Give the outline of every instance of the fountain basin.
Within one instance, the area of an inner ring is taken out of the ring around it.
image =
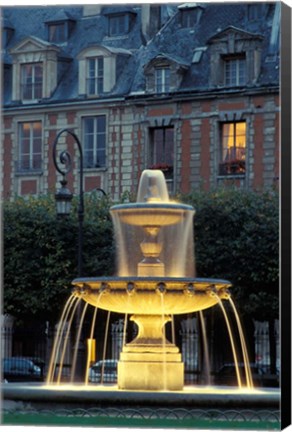
[[[106,310],[110,310],[117,313],[162,315],[163,314],[180,314],[189,313],[209,308],[217,304],[221,298],[228,298],[228,289],[232,284],[226,280],[197,278],[173,278],[167,277],[163,278],[155,277],[110,277],[106,278],[102,278],[82,278],[74,279],[72,283],[75,288],[74,293],[90,304]]]
[[[142,226],[140,227],[154,226],[161,227],[176,224],[184,219],[187,214],[194,214],[195,210],[192,206],[184,204],[171,202],[166,203],[158,202],[149,202],[145,203],[130,203],[111,206],[110,212],[112,215],[117,214],[119,217],[120,221],[133,226]]]

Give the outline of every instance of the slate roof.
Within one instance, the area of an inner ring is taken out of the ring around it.
[[[109,97],[143,93],[145,89],[144,66],[150,61],[161,53],[180,64],[188,66],[181,84],[179,91],[184,92],[190,92],[214,91],[210,86],[208,77],[210,70],[210,51],[208,42],[213,37],[231,26],[246,32],[259,35],[263,38],[261,71],[257,86],[279,86],[279,36],[280,27],[279,2],[267,3],[267,14],[256,22],[248,21],[247,16],[247,3],[243,2],[235,3],[204,3],[201,18],[195,28],[182,28],[180,22],[180,10],[177,5],[163,5],[162,15],[164,19],[164,25],[150,41],[146,42],[141,30],[141,5],[114,5],[103,7],[101,15],[83,17],[83,6],[46,6],[6,7],[2,8],[4,22],[15,29],[2,59],[6,66],[12,63],[8,51],[29,35],[47,43],[47,27],[46,23],[68,19],[75,21],[74,29],[67,43],[58,45],[64,57],[71,58],[71,62],[64,66],[63,77],[51,98],[51,102],[70,100],[78,100],[78,64],[77,55],[85,48],[92,45],[100,45],[112,50],[122,49],[133,54],[126,57],[120,70],[117,82]],[[126,12],[135,13],[135,20],[130,32],[126,37],[109,37],[107,33],[107,13]],[[5,68],[4,77],[4,104],[9,106],[11,97],[11,70]],[[192,63],[194,52],[197,47],[207,48],[203,52],[200,61],[196,63]]]

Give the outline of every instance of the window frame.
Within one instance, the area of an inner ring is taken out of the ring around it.
[[[88,96],[95,96],[103,93],[104,89],[104,56],[95,56],[93,57],[86,57],[86,93]],[[91,72],[90,63],[94,61],[93,75],[90,77]],[[93,92],[89,90],[93,83]]]
[[[108,17],[108,36],[111,37],[116,37],[125,35],[129,33],[130,27],[130,19],[129,14],[121,13],[116,13],[118,14],[113,14]]]
[[[227,176],[238,175],[245,175],[246,171],[247,140],[247,124],[246,120],[240,120],[238,121],[228,121],[220,123],[220,142],[219,171],[219,175]],[[244,126],[244,134],[240,132],[239,128]],[[224,130],[230,127],[232,132],[224,132]],[[240,138],[243,138],[243,144],[244,145],[240,146]],[[232,140],[233,145],[229,145],[227,141]],[[227,143],[225,146],[225,142]]]
[[[17,172],[34,172],[42,170],[43,144],[43,125],[41,120],[34,120],[32,121],[20,121],[18,124],[18,151]],[[40,134],[35,136],[36,128],[34,131],[35,125],[40,125]],[[24,125],[28,125],[28,135],[29,136],[25,137]],[[39,147],[41,148],[37,151],[34,147],[39,144],[34,141],[40,140]],[[25,152],[24,148],[26,144],[28,145],[28,149]],[[24,142],[28,139],[28,143]]]
[[[107,159],[106,148],[107,150],[107,118],[105,114],[97,114],[95,115],[87,116],[83,116],[81,119],[82,128],[83,146],[83,161],[84,169],[102,169],[106,167]],[[93,132],[86,132],[86,122],[89,122],[91,119],[93,122]],[[99,119],[104,121],[104,126],[102,130],[99,129],[98,124]],[[103,162],[99,163],[97,162],[99,153],[102,153]],[[90,144],[88,140],[90,135],[92,135],[92,146],[88,145]],[[101,142],[100,137],[103,136],[103,145],[100,145]],[[88,156],[89,153],[93,153],[91,157]]]
[[[232,55],[228,55],[223,57],[224,65],[224,85],[227,87],[232,87],[245,86],[247,82],[247,73],[246,56],[244,52],[240,54]],[[234,72],[235,74],[235,81],[234,78]]]
[[[34,101],[39,100],[43,98],[43,91],[44,71],[43,62],[30,62],[21,64],[21,69],[20,73],[21,77],[21,100],[26,101]],[[36,80],[37,76],[36,68],[39,67],[41,72],[41,78],[39,82]],[[31,74],[29,73],[28,68],[31,67]],[[30,97],[25,96],[30,93]]]
[[[55,22],[57,23],[52,23],[48,25],[48,38],[49,42],[56,43],[61,43],[66,42],[66,41],[68,38],[68,23],[64,22]],[[51,32],[54,29],[52,28],[56,28],[56,35],[52,35]],[[62,29],[61,35],[60,33],[60,29]]]
[[[159,94],[164,93],[169,93],[170,91],[170,86],[171,70],[169,66],[162,66],[160,67],[156,67],[155,70],[155,92]]]
[[[161,126],[158,127],[151,127],[149,130],[149,134],[150,138],[149,145],[148,164],[151,169],[159,169],[165,172],[172,175],[174,162],[173,158],[174,152],[174,126],[168,126],[165,127]],[[169,140],[168,133],[171,132],[172,134],[171,140]],[[159,157],[159,152],[163,156]],[[162,148],[158,149],[161,144]],[[162,133],[162,137],[158,136]],[[170,151],[168,154],[168,150]]]

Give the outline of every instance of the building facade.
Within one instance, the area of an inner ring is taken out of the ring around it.
[[[279,48],[281,9],[280,2],[241,2],[237,3],[215,3],[153,4],[14,7],[2,7],[3,116],[2,139],[2,198],[10,199],[17,195],[37,195],[55,191],[59,178],[53,165],[52,145],[58,132],[65,127],[74,131],[82,142],[84,169],[84,191],[101,188],[117,201],[125,191],[136,192],[140,175],[144,168],[158,168],[164,171],[170,193],[187,193],[196,188],[210,189],[222,184],[260,190],[278,186],[279,168],[279,126],[280,122],[279,77]],[[71,136],[65,134],[60,137],[59,149],[67,149],[74,155],[73,174],[69,179],[69,186],[77,194],[79,169],[78,151]]]

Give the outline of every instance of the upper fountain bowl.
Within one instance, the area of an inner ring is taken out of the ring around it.
[[[158,202],[147,202],[143,203],[131,203],[112,206],[110,211],[112,215],[117,214],[121,222],[134,226],[139,226],[143,227],[150,226],[156,226],[161,227],[176,224],[184,219],[187,214],[196,212],[195,211],[192,206],[189,205],[171,202],[166,203]]]

